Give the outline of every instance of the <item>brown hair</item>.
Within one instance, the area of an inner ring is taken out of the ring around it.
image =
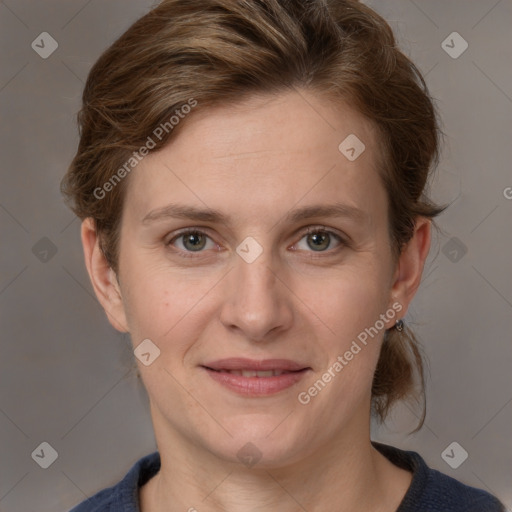
[[[295,88],[305,88],[336,100],[347,100],[377,128],[382,148],[379,169],[388,197],[390,239],[395,260],[413,234],[416,217],[422,216],[432,219],[445,209],[430,202],[425,193],[429,171],[438,164],[440,135],[436,110],[423,78],[416,67],[398,48],[391,29],[385,20],[368,7],[353,0],[165,0],[136,22],[102,54],[90,71],[83,94],[83,105],[78,114],[80,140],[77,152],[62,182],[62,191],[76,215],[82,219],[93,217],[99,235],[102,249],[109,264],[117,273],[119,228],[127,179],[122,179],[130,170],[126,165],[152,138],[152,152],[162,148],[187,121],[181,121],[171,129],[169,119],[194,101],[197,110],[216,105],[239,102],[252,94],[281,92]],[[393,404],[403,398],[425,396],[424,372],[420,344],[407,326],[400,334],[394,328],[386,331],[372,386],[372,410],[382,423]],[[170,128],[160,137],[154,137],[155,129],[165,123]],[[415,390],[415,369],[420,379],[420,390]],[[423,424],[426,412],[424,408],[417,431]]]

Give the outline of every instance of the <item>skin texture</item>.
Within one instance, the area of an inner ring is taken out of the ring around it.
[[[372,124],[346,104],[335,104],[310,92],[297,90],[273,96],[254,97],[234,105],[192,113],[175,139],[161,151],[148,155],[130,175],[121,228],[119,276],[107,267],[89,218],[82,223],[82,238],[87,268],[97,296],[114,328],[131,334],[134,348],[147,337],[160,348],[160,355],[150,366],[138,365],[149,397],[153,424],[162,462],[161,472],[140,489],[142,512],[185,510],[212,511],[300,510],[395,511],[411,482],[411,474],[391,464],[370,445],[370,403],[372,378],[378,359],[384,328],[306,405],[299,403],[297,393],[308,390],[366,328],[374,325],[381,315],[398,302],[403,309],[384,324],[387,329],[404,316],[420,282],[430,243],[430,221],[419,218],[412,238],[395,266],[392,259],[388,229],[387,196],[376,170],[378,143]],[[199,365],[224,357],[287,358],[312,368],[299,383],[274,395],[256,398],[239,396],[214,381]],[[144,224],[145,215],[170,203],[216,209],[230,217],[229,223],[167,218]],[[315,217],[291,223],[285,217],[294,208],[337,203],[356,207],[364,212],[362,219]],[[337,148],[349,134],[355,134],[367,147],[352,163]],[[250,235],[264,250],[256,260],[248,264],[235,250]],[[250,441],[261,451],[261,460],[251,468],[243,465],[236,453]],[[199,239],[200,252],[175,233],[182,228],[197,228],[207,236]],[[334,232],[319,249],[305,231],[310,227]]]

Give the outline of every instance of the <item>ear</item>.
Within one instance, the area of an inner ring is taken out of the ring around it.
[[[391,293],[393,299],[401,304],[403,309],[400,310],[399,318],[403,318],[407,312],[411,301],[416,293],[421,281],[424,265],[429,252],[431,240],[431,220],[422,216],[416,220],[414,233],[411,239],[402,250],[393,279]]]
[[[91,218],[87,218],[82,222],[81,229],[81,237],[84,253],[86,267],[93,287],[96,295],[106,314],[109,321],[114,328],[121,332],[129,332],[127,325],[125,312],[120,289],[116,274],[108,264],[99,244],[99,238],[96,231],[94,220]]]

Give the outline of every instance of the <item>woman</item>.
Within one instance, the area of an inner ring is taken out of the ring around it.
[[[398,399],[415,398],[415,380],[423,384],[422,357],[415,337],[402,321],[417,290],[430,245],[432,219],[443,210],[424,195],[430,168],[438,162],[440,133],[434,107],[419,71],[397,48],[390,27],[374,11],[356,1],[248,0],[164,1],[138,21],[103,54],[89,73],[79,119],[81,136],[78,151],[63,182],[63,190],[82,222],[82,239],[86,264],[95,292],[114,328],[130,333],[140,374],[148,394],[158,451],[139,460],[122,481],[78,505],[73,511],[311,511],[504,511],[498,498],[428,468],[420,455],[370,440],[370,414],[383,421]]]

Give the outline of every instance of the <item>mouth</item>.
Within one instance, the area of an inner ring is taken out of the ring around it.
[[[265,396],[274,394],[289,388],[298,382],[312,368],[290,360],[278,359],[260,361],[238,358],[233,358],[215,361],[201,366],[213,380],[232,391],[245,396]]]
[[[263,372],[267,371],[280,372],[290,372],[299,371],[310,367],[306,364],[304,364],[288,359],[274,359],[256,360],[245,358],[226,358],[206,363],[206,364],[202,366],[215,371],[250,371]]]
[[[204,368],[220,373],[227,373],[233,375],[239,375],[245,377],[256,377],[263,378],[284,375],[282,374],[296,373],[302,371],[306,369],[300,370],[292,371],[273,369],[275,370],[263,370],[261,371],[245,369],[239,370],[228,370],[222,369],[218,370],[211,368],[205,366]]]

